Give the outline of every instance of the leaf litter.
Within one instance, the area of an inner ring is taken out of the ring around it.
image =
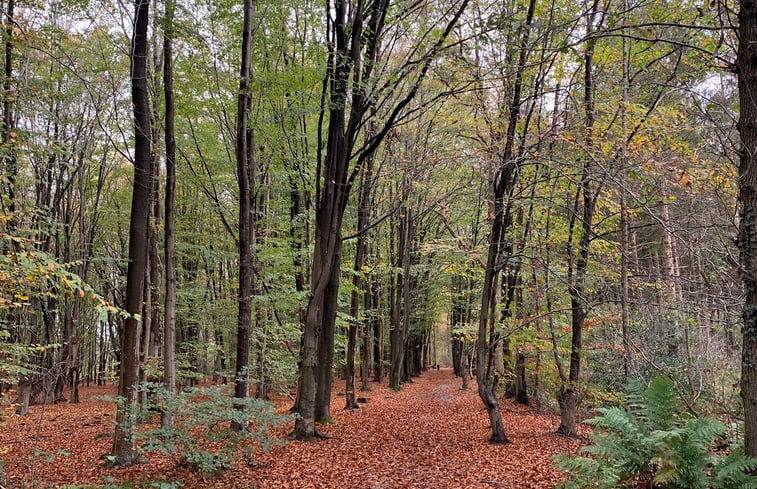
[[[312,442],[291,441],[266,453],[257,453],[252,463],[239,463],[218,477],[204,477],[189,468],[177,466],[172,458],[147,453],[149,463],[126,468],[105,468],[102,458],[110,449],[116,405],[97,396],[115,393],[115,386],[82,388],[82,403],[33,406],[26,417],[14,416],[10,408],[3,411],[0,427],[0,460],[6,461],[0,480],[1,487],[58,487],[75,484],[99,487],[107,483],[132,482],[133,487],[151,487],[154,481],[180,481],[184,488],[246,488],[293,489],[358,487],[368,489],[421,488],[450,489],[468,488],[473,489],[552,489],[563,477],[550,458],[560,451],[576,451],[580,442],[554,434],[560,420],[553,414],[539,414],[534,409],[502,400],[500,404],[510,445],[492,445],[488,443],[489,431],[488,418],[475,389],[463,391],[450,369],[430,370],[395,393],[384,384],[370,383],[371,391],[359,394],[368,401],[352,412],[343,409],[342,382],[336,381],[330,412],[335,422],[320,428],[331,438]],[[288,397],[275,400],[281,413],[291,406]],[[277,434],[283,439],[292,428],[290,423]]]

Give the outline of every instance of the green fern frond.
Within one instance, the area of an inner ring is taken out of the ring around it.
[[[757,467],[757,458],[749,457],[739,450],[734,450],[727,457],[722,457],[713,465],[712,472],[712,485],[713,489],[757,489],[757,480],[751,474]]]
[[[592,444],[580,450],[591,457],[570,457],[564,455],[557,459],[557,466],[569,473],[570,479],[560,486],[565,489],[637,487],[640,481],[652,482],[656,487],[668,489],[757,489],[757,479],[749,473],[757,468],[757,460],[746,457],[737,449],[727,457],[711,455],[714,442],[726,431],[725,426],[716,419],[690,416],[682,412],[672,381],[663,377],[656,377],[647,388],[637,382],[629,386],[627,410],[613,407],[599,409],[599,415],[588,422],[593,425]]]
[[[671,429],[675,426],[677,419],[677,415],[680,411],[680,405],[676,396],[675,386],[669,378],[661,376],[657,376],[651,382],[643,394],[643,403],[640,407],[640,415],[646,422],[654,424],[657,429]]]

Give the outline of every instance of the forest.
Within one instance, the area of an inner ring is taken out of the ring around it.
[[[356,487],[479,488],[757,488],[757,2],[748,0],[0,0],[0,488]]]

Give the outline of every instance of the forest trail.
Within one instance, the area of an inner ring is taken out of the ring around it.
[[[371,391],[358,394],[370,400],[355,411],[344,411],[343,383],[336,379],[332,410],[335,423],[322,428],[331,438],[308,443],[290,442],[256,458],[256,467],[239,465],[219,478],[202,478],[186,469],[174,467],[172,461],[150,454],[150,464],[124,469],[104,469],[98,457],[109,450],[111,425],[114,409],[111,403],[89,399],[79,405],[63,404],[34,408],[27,418],[9,417],[0,429],[0,460],[9,460],[5,472],[11,482],[28,481],[35,439],[38,449],[51,455],[53,459],[37,456],[34,479],[41,487],[58,487],[66,483],[101,484],[106,476],[117,480],[181,480],[184,488],[359,488],[364,489],[421,488],[447,489],[468,488],[552,489],[561,476],[554,468],[550,457],[558,452],[575,450],[579,443],[553,434],[558,422],[555,416],[537,414],[533,409],[517,406],[504,399],[501,403],[507,433],[513,443],[505,446],[488,445],[488,419],[475,390],[475,382],[471,382],[472,390],[462,391],[450,368],[429,371],[394,393],[384,384],[371,383]],[[289,407],[282,401],[281,411]]]

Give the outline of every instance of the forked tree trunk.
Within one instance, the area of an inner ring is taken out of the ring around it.
[[[524,72],[528,55],[528,43],[529,33],[535,9],[536,0],[530,0],[519,48],[518,67],[513,82],[513,90],[508,109],[508,120],[504,150],[497,156],[496,167],[490,187],[489,213],[491,224],[487,257],[479,319],[478,334],[476,341],[476,376],[479,395],[483,402],[489,416],[492,433],[490,443],[509,443],[505,433],[496,397],[490,384],[490,368],[497,345],[494,324],[497,279],[500,272],[500,263],[505,244],[506,234],[511,226],[512,220],[510,209],[505,207],[505,198],[510,199],[518,178],[518,162],[514,155],[516,129],[520,117],[521,97]]]
[[[389,8],[389,0],[379,0],[370,3],[370,9],[362,1],[355,5],[345,0],[327,1],[329,21],[333,35],[333,64],[329,66],[330,95],[328,136],[322,178],[323,188],[317,187],[316,229],[311,278],[311,292],[303,330],[302,359],[300,370],[300,393],[297,407],[300,416],[295,422],[294,436],[299,439],[311,439],[316,435],[315,426],[316,419],[329,419],[329,412],[332,359],[341,248],[341,225],[350,189],[356,175],[354,167],[350,173],[350,161],[359,129],[364,125],[371,101],[365,89],[373,78],[373,68],[378,58],[386,15]],[[357,157],[358,170],[365,158],[374,152],[407,104],[414,98],[432,60],[455,25],[469,0],[462,0],[459,8],[421,66],[416,82],[405,96],[392,109],[382,128]],[[350,109],[348,122],[345,111],[348,100]]]

